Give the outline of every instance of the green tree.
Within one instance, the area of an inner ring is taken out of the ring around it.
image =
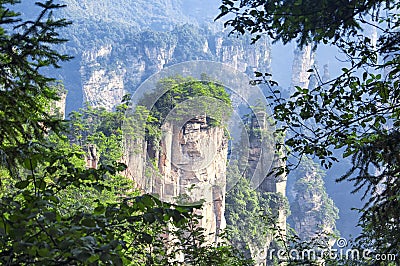
[[[67,55],[58,54],[52,47],[65,41],[59,37],[57,30],[66,26],[70,23],[64,19],[56,20],[51,15],[52,11],[62,6],[49,1],[37,4],[43,9],[35,20],[21,21],[18,13],[10,10],[10,6],[19,2],[12,0],[0,1],[0,26],[0,62],[1,66],[0,81],[0,152],[2,160],[6,162],[8,167],[15,165],[15,160],[28,145],[32,138],[39,140],[44,138],[44,133],[50,130],[57,131],[61,124],[49,114],[48,110],[50,102],[60,99],[54,85],[54,80],[43,75],[43,71],[49,67],[58,67],[58,62],[70,59]]]
[[[234,188],[227,193],[226,200],[226,218],[229,236],[231,241],[238,247],[245,252],[247,257],[251,258],[251,251],[255,252],[249,248],[249,244],[256,248],[263,248],[266,244],[268,231],[270,224],[265,223],[262,218],[265,215],[272,216],[271,208],[268,204],[268,202],[264,205],[260,203],[260,196],[258,192],[251,187],[250,183],[240,172],[235,162],[231,162],[232,166],[228,169],[227,178],[237,181]],[[272,218],[270,219],[276,222],[276,219]]]
[[[182,231],[192,225],[197,218],[193,214],[193,207],[185,207],[164,203],[149,195],[136,196],[114,188],[127,188],[123,185],[109,180],[127,167],[112,160],[114,155],[103,161],[97,169],[87,169],[84,164],[82,146],[70,144],[63,131],[66,121],[61,121],[51,115],[51,107],[60,96],[53,80],[44,75],[46,67],[57,67],[60,61],[67,60],[68,56],[60,55],[55,48],[64,41],[58,37],[58,32],[70,22],[54,19],[52,11],[63,7],[50,0],[37,4],[42,10],[36,19],[23,21],[18,14],[11,10],[18,1],[0,1],[0,157],[0,265],[166,265],[182,254],[183,258],[210,261],[199,265],[219,265],[219,258],[228,258],[236,265],[248,264],[227,244],[216,245],[204,243],[201,233],[192,237],[195,241],[185,246],[205,250],[208,255],[188,252],[184,249],[168,250],[168,229],[175,228]],[[70,128],[77,127],[75,140],[84,135],[88,141],[104,140],[103,136],[91,139],[87,132],[102,133],[105,137],[119,134],[121,122],[113,118],[120,116],[88,109],[89,116],[98,118],[91,128],[76,121]],[[170,231],[171,238],[175,235],[183,241],[184,235]],[[77,190],[86,194],[76,197]],[[185,261],[174,263],[180,265]],[[104,144],[105,150],[109,144]]]
[[[68,137],[70,142],[80,146],[83,148],[90,144],[95,145],[99,158],[99,162],[105,164],[119,160],[122,156],[122,125],[125,120],[125,112],[128,107],[127,102],[123,102],[121,105],[117,106],[115,111],[110,112],[103,108],[93,108],[89,106],[78,111],[74,111],[69,115],[68,128]]]
[[[190,111],[190,106],[184,105],[181,108],[178,104],[191,99],[196,100],[196,109],[200,110],[204,110],[205,114],[211,114],[206,118],[217,125],[222,124],[222,118],[224,118],[231,113],[232,110],[226,110],[228,106],[231,107],[231,102],[230,97],[223,86],[218,85],[217,81],[199,81],[191,77],[183,78],[185,77],[177,76],[163,79],[157,84],[159,92],[165,92],[157,101],[152,108],[152,116],[158,119],[155,122],[161,125],[164,120],[173,108],[177,107],[182,109],[183,113],[187,107]],[[226,107],[222,105],[218,110],[206,97],[213,98],[221,101]],[[149,95],[150,101],[152,96],[153,95]],[[204,98],[196,99],[203,96]],[[204,79],[208,79],[206,76]]]
[[[399,52],[400,24],[398,11],[400,4],[396,1],[387,0],[367,1],[313,1],[309,0],[295,1],[223,0],[220,17],[227,17],[226,26],[231,27],[232,33],[251,33],[255,42],[261,35],[266,34],[276,41],[281,40],[284,44],[296,39],[299,46],[325,44],[335,45],[348,59],[348,67],[342,69],[342,74],[326,83],[320,81],[318,86],[313,89],[296,87],[294,93],[287,99],[283,99],[269,80],[269,74],[258,73],[258,81],[270,84],[272,104],[275,119],[283,126],[278,130],[287,132],[286,146],[290,148],[287,154],[300,158],[306,154],[320,158],[322,166],[329,167],[336,161],[333,151],[338,150],[345,157],[350,156],[353,165],[346,175],[338,179],[354,181],[355,191],[364,190],[365,205],[359,210],[361,214],[360,223],[364,230],[359,238],[360,242],[380,252],[390,252],[399,256],[400,245],[399,198],[400,193],[399,120],[400,109],[399,102],[400,89],[399,84]],[[362,30],[369,26],[378,30],[379,36],[375,44]],[[228,18],[228,14],[234,17]]]
[[[206,121],[208,126],[225,126],[224,123],[232,112],[231,102],[230,97],[223,86],[219,85],[217,81],[208,80],[209,78],[204,75],[203,79],[208,81],[199,81],[191,77],[174,76],[162,79],[158,82],[154,92],[146,95],[141,100],[136,108],[135,112],[144,115],[146,111],[145,138],[149,145],[149,151],[152,150],[153,157],[159,147],[162,133],[161,127],[167,118],[172,119],[170,122],[183,122],[185,118],[189,119],[194,117],[187,117],[193,114],[197,116],[205,116]],[[151,107],[151,111],[146,109]],[[217,105],[215,101],[219,101]]]
[[[275,233],[274,228],[279,224],[278,217],[278,211],[283,210],[288,211],[288,203],[286,198],[280,193],[268,192],[260,192],[253,189],[250,184],[249,180],[242,176],[236,166],[230,168],[228,174],[228,178],[235,178],[237,182],[234,188],[227,193],[226,202],[226,210],[227,232],[230,241],[244,253],[246,257],[250,258],[253,256],[257,256],[258,252],[267,246],[272,246],[276,244],[271,242],[271,238]]]

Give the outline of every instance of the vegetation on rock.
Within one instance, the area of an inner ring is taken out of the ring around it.
[[[249,261],[242,259],[236,250],[225,243],[211,244],[205,243],[203,233],[196,226],[197,217],[193,210],[201,206],[186,207],[164,203],[149,195],[138,196],[132,189],[130,181],[117,174],[127,167],[115,161],[120,154],[119,140],[120,136],[120,117],[125,107],[113,114],[101,110],[87,109],[71,116],[71,121],[63,121],[51,115],[49,110],[53,102],[60,98],[54,80],[42,74],[44,68],[52,66],[58,67],[58,62],[69,59],[54,49],[65,40],[59,38],[58,32],[70,22],[55,19],[52,13],[62,7],[50,0],[43,3],[37,3],[41,11],[35,20],[23,21],[12,9],[16,1],[0,1],[1,18],[0,39],[1,54],[0,93],[0,172],[1,176],[0,191],[0,264],[5,265],[54,265],[58,264],[73,265],[158,265],[191,263],[198,265],[249,265]],[[97,145],[100,155],[100,163],[97,168],[86,168],[83,147],[86,141]]]
[[[323,166],[330,167],[336,160],[333,151],[338,149],[344,157],[351,157],[352,166],[345,175],[337,180],[354,181],[354,191],[364,191],[365,204],[359,211],[361,215],[359,223],[363,230],[358,243],[379,253],[392,253],[398,256],[400,252],[399,196],[400,192],[399,165],[399,92],[399,36],[400,17],[398,13],[399,5],[398,1],[352,1],[344,3],[340,1],[293,1],[223,0],[220,17],[232,14],[234,18],[227,18],[226,26],[231,26],[232,33],[243,34],[247,32],[253,35],[256,42],[262,34],[266,34],[276,41],[289,42],[295,39],[299,46],[310,45],[315,46],[322,43],[336,46],[345,57],[348,67],[342,69],[342,73],[334,79],[324,82],[320,80],[318,86],[313,89],[297,87],[289,99],[282,98],[279,91],[271,86],[271,97],[274,116],[281,126],[280,130],[286,132],[288,137],[285,143],[290,149],[287,154],[301,158],[308,155],[318,158]],[[362,30],[368,27],[374,28],[379,34],[376,42]],[[258,73],[259,81],[271,84],[269,74]]]

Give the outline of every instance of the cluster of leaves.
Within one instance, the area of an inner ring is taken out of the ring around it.
[[[132,197],[123,196],[123,200],[113,201],[105,201],[93,195],[93,206],[82,204],[78,207],[65,204],[65,191],[69,188],[77,189],[94,187],[97,191],[110,190],[107,186],[103,185],[104,175],[114,174],[123,169],[124,165],[102,166],[98,169],[89,169],[79,168],[70,162],[72,154],[58,154],[52,151],[49,156],[36,156],[35,160],[30,158],[26,164],[29,175],[4,191],[1,200],[0,240],[1,260],[3,265],[39,264],[43,265],[66,264],[82,264],[95,265],[100,263],[118,265],[164,265],[169,264],[178,265],[193,260],[199,263],[195,265],[224,265],[220,259],[226,257],[238,263],[243,260],[235,255],[234,250],[227,245],[212,246],[204,241],[204,235],[197,229],[191,227],[198,218],[193,216],[193,207],[172,206],[147,195]],[[187,242],[187,234],[196,234],[191,238],[193,242]],[[183,259],[181,263],[175,261],[180,255]],[[210,260],[219,262],[209,264]],[[42,167],[36,163],[45,163]],[[37,168],[44,168],[40,172]]]
[[[272,39],[281,40],[286,44],[292,40],[296,39],[301,46],[313,41],[318,42],[327,42],[331,40],[336,41],[351,30],[360,30],[360,24],[356,17],[363,19],[363,16],[367,15],[374,9],[379,10],[379,6],[384,3],[393,2],[389,1],[376,0],[372,1],[352,1],[348,2],[336,1],[330,1],[316,2],[311,0],[283,1],[273,0],[269,1],[249,0],[223,0],[220,9],[220,14],[216,19],[230,14],[234,14],[233,19],[228,19],[225,23],[225,27],[232,27],[231,33],[243,33],[248,32],[252,34],[254,42],[258,40],[263,34],[268,34]]]
[[[247,259],[242,256],[242,251],[232,247],[231,243],[227,241],[228,237],[227,235],[220,235],[220,239],[218,243],[210,248],[210,246],[204,244],[207,243],[205,229],[199,227],[199,220],[201,217],[197,215],[193,215],[187,226],[173,229],[173,233],[169,243],[172,243],[169,247],[174,249],[177,252],[182,252],[185,256],[185,261],[184,265],[239,265],[254,265],[252,259]],[[235,252],[239,252],[234,257]]]
[[[218,85],[216,82],[208,81],[199,81],[193,78],[185,78],[178,76],[176,77],[164,79],[159,82],[160,90],[166,92],[157,101],[152,110],[159,121],[163,121],[171,110],[180,103],[191,99],[195,99],[202,96],[216,99],[221,101],[231,107],[231,102],[230,97],[223,86]],[[199,109],[207,111],[213,107],[208,105],[206,101],[198,101]],[[222,118],[222,114],[211,114],[215,117],[214,120]],[[223,123],[220,120],[216,123]],[[200,107],[204,105],[204,109]],[[220,110],[223,111],[230,111],[228,110]],[[207,77],[203,78],[207,80]]]
[[[122,155],[122,138],[121,125],[123,121],[123,111],[126,105],[122,104],[113,112],[108,112],[103,109],[94,109],[90,107],[70,114],[70,119],[67,124],[68,130],[66,135],[57,136],[51,133],[48,138],[54,149],[67,151],[71,150],[80,155],[73,160],[68,160],[77,167],[87,167],[88,153],[91,152],[87,149],[90,146],[95,149],[95,158],[90,159],[95,160],[98,166],[112,169],[120,159]],[[108,173],[103,176],[103,180],[98,180],[97,186],[88,186],[66,187],[59,195],[63,198],[62,203],[65,213],[74,209],[78,209],[92,211],[95,207],[97,201],[104,203],[116,203],[123,195],[127,197],[138,195],[137,191],[133,189],[135,186],[133,181],[118,173],[112,170],[112,174]],[[108,189],[97,189],[103,186]]]
[[[290,148],[287,154],[301,158],[306,155],[314,156],[321,160],[322,166],[329,167],[338,160],[334,156],[333,150],[343,151],[343,157],[351,156],[353,165],[343,177],[338,179],[354,181],[356,191],[365,190],[366,204],[359,210],[361,214],[360,223],[364,230],[358,240],[377,251],[400,254],[399,197],[400,192],[399,133],[399,37],[400,18],[398,13],[399,3],[395,1],[353,1],[349,2],[335,1],[314,2],[310,1],[239,1],[223,1],[221,8],[221,16],[234,13],[234,17],[225,24],[233,26],[233,32],[253,34],[255,41],[261,35],[266,33],[276,40],[281,40],[285,43],[295,39],[300,46],[308,44],[328,43],[336,46],[346,58],[349,67],[342,69],[342,74],[332,80],[324,82],[320,80],[316,88],[297,88],[288,100],[281,97],[280,91],[271,86],[271,98],[275,117],[282,125],[281,131],[286,132],[288,137],[285,144]],[[375,28],[380,34],[375,44],[362,30],[368,26]],[[260,82],[269,82],[269,74],[264,75],[259,72]],[[294,163],[288,167],[298,165]]]
[[[55,20],[47,14],[60,7],[50,1],[40,5],[43,9],[36,20],[23,22],[18,18],[18,14],[10,10],[6,5],[15,3],[15,1],[0,1],[0,26],[0,62],[1,66],[0,79],[0,151],[1,161],[7,161],[9,167],[13,165],[20,152],[27,148],[27,139],[43,139],[43,133],[48,130],[57,130],[59,124],[56,118],[50,116],[46,111],[50,100],[59,100],[58,93],[51,84],[53,80],[41,74],[42,70],[50,66],[58,67],[58,62],[68,60],[68,56],[55,53],[49,46],[63,42],[56,30],[70,24],[64,20]],[[7,33],[11,30],[12,34]]]
[[[90,144],[95,145],[100,164],[101,163],[110,163],[119,160],[122,156],[123,151],[122,146],[122,127],[126,119],[125,114],[128,107],[127,102],[129,99],[129,95],[125,96],[122,104],[116,107],[115,111],[111,112],[108,111],[103,108],[93,108],[89,106],[78,111],[73,111],[69,116],[69,139],[71,143],[84,147]]]

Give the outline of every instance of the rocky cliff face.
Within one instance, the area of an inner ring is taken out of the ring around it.
[[[305,240],[314,237],[319,233],[333,233],[336,229],[336,221],[338,218],[338,210],[332,200],[327,194],[323,180],[324,172],[313,161],[306,158],[303,160],[302,165],[288,178],[293,178],[296,180],[289,182],[288,191],[288,196],[291,208],[291,215],[289,218],[289,222],[301,239]],[[328,65],[324,65],[323,75],[322,73],[318,79],[315,72],[308,72],[309,68],[318,71],[318,66],[314,59],[315,55],[310,46],[307,46],[302,49],[296,48],[293,61],[291,87],[298,86],[305,88],[314,89],[321,81],[326,83],[330,78]]]
[[[264,142],[260,141],[260,137],[253,133],[250,137],[249,144],[249,154],[248,163],[249,167],[247,175],[251,176],[254,175],[257,168],[257,164],[261,163],[262,168],[268,165],[271,169],[282,165],[282,163],[275,151],[274,142],[269,144],[273,130],[267,120],[267,114],[264,112],[259,112],[251,119],[250,128],[251,132],[259,132],[264,135]],[[264,176],[258,177],[259,181],[259,185],[257,189],[261,197],[264,198],[266,194],[273,195],[277,198],[286,200],[286,183],[287,185],[286,175],[275,176],[274,174],[269,174],[269,171],[266,171]],[[273,235],[265,235],[266,240],[264,245],[256,245],[253,243],[247,243],[250,250],[252,259],[255,261],[255,265],[266,265],[268,250],[275,239]],[[280,229],[283,236],[286,235],[287,206],[281,202],[277,204],[270,202],[270,208],[274,208],[273,212],[276,217],[274,222],[276,227]]]
[[[111,68],[105,64],[107,64],[112,53],[113,45],[106,45],[96,49],[85,51],[83,52],[80,70],[84,100],[84,102],[93,107],[103,107],[110,110],[114,107],[116,103],[120,103],[125,93],[124,84],[124,78],[126,71],[122,65],[117,63]]]
[[[111,43],[100,45],[82,52],[80,64],[80,77],[74,77],[81,80],[84,101],[95,107],[104,107],[110,110],[121,102],[122,97],[127,93],[132,93],[146,78],[169,65],[189,60],[211,60],[223,62],[241,71],[256,69],[260,71],[268,71],[270,67],[270,42],[266,39],[260,40],[255,46],[250,44],[250,40],[244,38],[242,39],[228,38],[222,33],[208,35],[204,33],[190,30],[185,26],[174,31],[163,33],[150,32],[136,36],[131,40],[125,40],[121,43]]]
[[[226,225],[224,216],[225,208],[226,174],[226,168],[228,148],[227,139],[223,128],[210,126],[207,122],[205,117],[200,116],[189,121],[183,127],[170,123],[164,124],[162,128],[163,135],[158,148],[151,147],[142,140],[137,140],[134,145],[140,144],[142,148],[135,154],[131,154],[128,164],[134,179],[138,185],[144,192],[157,195],[164,201],[188,205],[197,203],[204,200],[203,207],[201,211],[203,217],[200,224],[209,235],[209,241],[217,241],[217,235]],[[149,150],[149,157],[142,157]]]
[[[167,32],[157,32],[149,31],[125,38],[118,42],[108,42],[96,44],[89,49],[85,48],[81,55],[79,80],[81,80],[84,99],[93,107],[104,107],[110,110],[118,104],[125,93],[134,92],[138,85],[151,75],[169,65],[189,60],[214,60],[224,62],[244,71],[249,67],[264,67],[269,64],[269,43],[265,41],[257,45],[257,49],[249,49],[249,41],[243,40],[232,43],[227,42],[221,34],[211,34],[193,30],[192,26],[183,26]],[[201,213],[203,217],[201,224],[210,235],[210,241],[214,241],[219,231],[224,228],[226,223],[224,216],[225,209],[226,167],[228,147],[226,137],[222,128],[209,126],[204,118],[187,122],[182,128],[171,124],[163,124],[163,136],[157,148],[153,147],[140,136],[126,141],[126,153],[123,160],[128,166],[126,175],[134,179],[138,187],[145,192],[159,195],[161,199],[172,202],[190,203],[205,200]]]
[[[338,210],[331,199],[328,195],[325,188],[323,178],[324,174],[322,170],[320,170],[319,166],[310,160],[305,160],[300,167],[295,177],[295,182],[290,184],[289,189],[289,199],[291,199],[291,214],[289,221],[301,239],[306,240],[316,236],[317,234],[322,232],[325,234],[333,233],[336,229],[335,223],[338,218]]]
[[[255,44],[251,45],[250,40],[241,39],[236,40],[232,38],[222,37],[215,37],[215,46],[212,51],[213,53],[219,61],[227,64],[243,72],[254,69],[257,69],[257,71],[270,71],[271,63],[271,45],[268,39],[264,38]]]
[[[167,66],[189,60],[213,60],[228,64],[241,71],[252,74],[254,70],[271,73],[271,46],[268,39],[262,39],[252,46],[248,37],[240,38],[229,38],[215,26],[202,31],[193,25],[175,26],[184,23],[203,24],[205,13],[212,18],[210,5],[220,5],[214,0],[199,1],[195,0],[163,0],[157,1],[131,0],[123,1],[117,5],[112,1],[77,0],[63,0],[67,5],[65,16],[75,21],[72,31],[66,38],[70,39],[73,45],[67,48],[67,53],[74,55],[75,59],[63,68],[62,78],[68,90],[67,112],[82,106],[82,100],[95,107],[103,107],[110,110],[120,103],[124,94],[134,92],[138,85],[151,75]],[[201,199],[207,199],[204,209],[202,225],[208,227],[207,231],[213,233],[224,227],[225,195],[225,178],[227,151],[226,139],[221,129],[209,127],[203,120],[188,122],[183,128],[177,128],[172,125],[164,125],[165,133],[158,149],[152,154],[152,158],[145,156],[151,147],[140,138],[131,139],[127,146],[127,153],[123,159],[128,165],[127,176],[134,177],[139,187],[170,200],[195,201]],[[316,191],[304,193],[289,191],[299,204],[299,213],[305,215],[296,217],[295,226],[302,235],[310,235],[312,229],[319,225],[318,214],[321,207],[318,203],[322,194]],[[292,85],[304,87],[309,86],[309,71],[314,63],[314,54],[309,46],[302,50],[296,50],[292,68]],[[286,180],[266,176],[259,188],[259,192],[279,193],[285,196]],[[260,143],[252,138],[249,149],[249,172],[253,171],[261,154]],[[267,245],[262,247],[252,247],[253,256],[261,265],[265,259]],[[192,168],[188,167],[204,160],[204,152],[210,149],[216,150],[211,160]],[[286,226],[286,213],[279,209],[279,225]],[[320,182],[314,178],[308,177],[309,186]],[[252,125],[261,130],[265,125]],[[201,8],[192,8],[196,2]]]
[[[110,110],[120,102],[124,94],[131,92],[147,77],[169,65],[182,61],[194,59],[216,60],[230,65],[243,72],[261,71],[270,72],[271,58],[271,48],[268,40],[261,40],[254,46],[250,45],[250,41],[245,39],[228,39],[221,34],[199,35],[195,38],[185,30],[166,33],[160,35],[144,34],[137,36],[135,40],[118,43],[106,43],[84,51],[80,57],[80,77],[84,99],[93,107],[104,107]],[[220,229],[225,228],[225,202],[226,178],[227,142],[222,129],[209,127],[202,119],[189,122],[181,129],[169,124],[163,126],[164,134],[158,150],[157,148],[150,159],[146,155],[151,148],[141,139],[132,140],[127,148],[128,152],[124,159],[128,166],[127,175],[133,177],[140,188],[149,193],[157,194],[165,200],[177,202],[194,202],[202,199],[206,200],[202,213],[203,219],[201,223],[212,236],[213,242]],[[303,237],[308,236],[320,226],[320,206],[308,206],[320,202],[320,194],[311,193],[307,194],[297,193],[295,197],[303,205],[298,207],[303,216],[295,218],[294,226]],[[314,62],[312,50],[308,46],[305,50],[296,52],[293,68],[292,84],[307,87],[309,83],[309,70]],[[258,188],[260,192],[278,193],[284,197],[286,188],[286,180],[266,176]],[[249,154],[249,172],[254,171],[258,162],[256,158],[262,159],[260,145],[254,138],[250,141]],[[271,238],[264,247],[252,246],[252,255],[261,265],[265,259]],[[205,159],[203,152],[213,150],[217,151],[206,165],[195,165]],[[286,224],[286,211],[281,208],[278,212],[278,222],[283,229]],[[266,129],[266,122],[259,125],[253,124],[252,127],[261,130]],[[322,228],[333,230],[332,224],[324,224]],[[309,179],[310,184],[317,181]]]
[[[311,72],[307,72],[313,67],[315,60],[315,54],[310,44],[302,49],[296,48],[294,52],[294,58],[292,67],[291,90],[295,86],[299,86],[302,88],[308,88],[309,85]]]
[[[226,176],[226,167],[228,147],[224,129],[220,127],[212,127],[207,124],[205,117],[201,117],[198,119],[193,119],[185,124],[183,128],[179,128],[175,125],[169,124],[164,125],[163,130],[165,134],[161,142],[162,143],[158,161],[159,168],[162,178],[155,178],[152,192],[158,194],[163,198],[170,201],[176,201],[184,203],[198,202],[205,199],[202,210],[203,218],[200,225],[205,228],[207,232],[212,233],[215,238],[221,229],[225,228],[225,220],[224,216],[225,204]]]

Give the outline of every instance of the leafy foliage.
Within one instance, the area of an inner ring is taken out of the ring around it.
[[[327,42],[332,39],[336,41],[348,34],[353,34],[361,28],[360,21],[364,22],[364,18],[372,11],[374,16],[379,14],[379,7],[384,4],[389,4],[395,2],[378,0],[370,1],[353,1],[344,3],[340,1],[328,1],[318,2],[310,0],[288,1],[281,1],[275,0],[269,1],[247,0],[223,0],[218,18],[232,14],[236,15],[231,19],[224,23],[226,27],[232,27],[232,33],[237,32],[243,34],[247,32],[251,33],[254,37],[254,41],[258,40],[263,34],[268,34],[272,39],[279,40],[286,44],[292,40],[296,39],[299,45],[304,45],[311,42]]]
[[[186,24],[180,27],[176,27],[171,33],[178,38],[177,46],[175,50],[174,57],[176,62],[181,62],[185,61],[202,59],[204,60],[208,60],[212,58],[212,55],[204,51],[204,45],[207,41],[206,37],[207,32],[193,27],[193,25]]]
[[[261,218],[264,215],[271,215],[269,205],[260,205],[259,198],[259,193],[251,188],[248,180],[240,175],[240,170],[236,167],[230,167],[226,177],[230,179],[234,177],[237,182],[234,188],[227,193],[226,202],[226,217],[229,235],[233,243],[242,249],[247,251],[247,256],[251,257],[250,251],[247,245],[250,243],[256,246],[260,246],[264,245],[267,238],[268,226]]]
[[[289,207],[286,197],[279,193],[269,192],[261,192],[252,188],[248,179],[240,174],[237,162],[230,162],[231,166],[228,170],[227,179],[231,179],[237,181],[233,189],[228,192],[226,198],[226,211],[227,231],[229,238],[235,246],[244,251],[247,257],[252,257],[252,252],[257,253],[257,249],[262,249],[267,245],[274,233],[272,228],[279,224],[278,220],[279,212],[282,211],[288,212]]]
[[[209,81],[204,82],[195,80],[194,78],[185,78],[177,76],[177,77],[164,79],[159,82],[160,89],[165,92],[157,101],[152,111],[157,118],[158,122],[163,121],[171,110],[180,103],[190,99],[195,99],[202,96],[217,99],[230,106],[231,102],[229,95],[222,86],[216,84],[215,82]],[[199,110],[203,104],[206,111],[209,107],[210,108],[207,102],[199,100],[198,105],[200,105]],[[215,120],[220,119],[216,122],[221,124],[222,113],[213,114]],[[223,111],[230,111],[228,110],[220,110]]]
[[[296,87],[296,91],[287,99],[282,98],[279,91],[271,86],[271,96],[275,119],[281,123],[281,131],[286,132],[288,137],[285,144],[290,148],[288,155],[294,155],[300,158],[306,155],[314,156],[320,159],[323,166],[329,167],[338,159],[333,156],[333,150],[337,149],[343,152],[343,157],[351,156],[353,167],[338,181],[348,179],[355,182],[355,191],[365,190],[366,203],[360,211],[361,215],[360,224],[364,230],[358,240],[377,251],[399,254],[400,247],[399,206],[399,139],[399,44],[399,3],[395,1],[325,1],[321,2],[305,1],[252,1],[223,1],[221,8],[221,16],[234,13],[234,18],[227,21],[225,26],[233,26],[233,32],[253,34],[255,42],[261,34],[267,34],[276,40],[281,40],[285,43],[295,39],[300,46],[308,44],[328,43],[337,46],[346,57],[349,67],[342,69],[342,74],[326,83],[320,80],[317,87],[311,89]],[[375,28],[379,34],[376,44],[361,30],[368,26]],[[270,84],[269,75],[258,73],[259,81]],[[289,168],[298,165],[294,163]]]
[[[204,242],[204,235],[196,226],[197,217],[193,214],[196,206],[186,207],[164,203],[149,195],[138,196],[132,188],[132,183],[117,174],[127,167],[114,160],[120,155],[121,117],[124,111],[124,105],[115,113],[109,113],[102,110],[87,109],[80,113],[74,113],[70,122],[60,121],[50,115],[50,110],[59,93],[52,79],[41,74],[44,67],[56,65],[69,57],[61,55],[53,48],[63,40],[58,38],[58,30],[69,23],[64,20],[54,20],[51,11],[63,7],[50,1],[36,4],[43,10],[36,20],[23,22],[10,8],[18,1],[0,1],[1,12],[0,45],[1,54],[0,89],[0,134],[0,176],[0,264],[5,265],[54,265],[58,264],[71,265],[183,265],[187,261],[202,265],[223,265],[226,261],[230,265],[246,265],[250,263],[239,256],[238,252],[225,243],[215,245]],[[95,143],[99,148],[102,159],[97,169],[86,168],[82,146],[88,142]],[[68,140],[61,129],[71,128]],[[175,249],[169,248],[176,243]]]
[[[70,142],[83,147],[92,144],[96,146],[97,155],[99,156],[99,162],[106,164],[119,160],[122,156],[122,126],[125,120],[125,112],[127,109],[127,103],[125,102],[118,106],[114,112],[110,112],[102,108],[97,109],[89,106],[85,109],[81,109],[79,112],[75,111],[70,114],[69,127],[69,138]]]
[[[33,138],[43,139],[43,133],[49,130],[56,130],[60,127],[56,118],[50,116],[47,111],[49,100],[58,100],[59,96],[53,85],[54,80],[41,74],[42,70],[49,66],[58,67],[58,62],[68,60],[68,56],[59,54],[52,49],[52,45],[64,42],[59,36],[56,30],[64,27],[70,23],[64,19],[56,20],[51,16],[52,10],[62,7],[50,1],[39,4],[43,9],[35,21],[21,21],[16,12],[10,10],[7,6],[17,1],[0,1],[0,11],[2,15],[0,19],[0,48],[0,62],[1,66],[0,81],[0,154],[2,161],[6,161],[9,167],[13,166],[18,155],[27,148],[29,140]]]

